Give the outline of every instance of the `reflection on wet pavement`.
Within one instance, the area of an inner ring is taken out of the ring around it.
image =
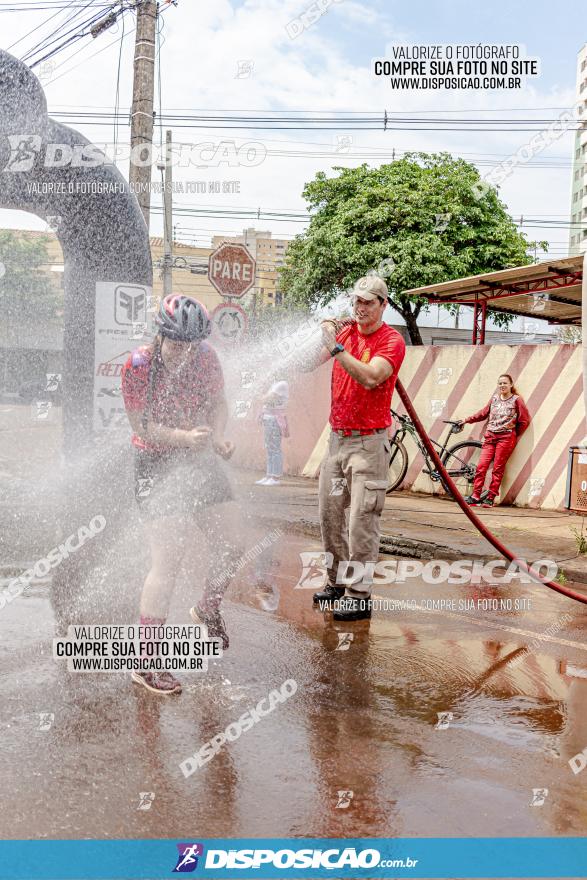
[[[531,597],[531,609],[512,613],[376,611],[371,622],[341,624],[311,606],[311,589],[295,588],[301,573],[299,552],[318,549],[313,539],[288,534],[244,569],[225,603],[232,648],[204,674],[183,674],[184,693],[178,698],[158,698],[133,685],[126,674],[69,674],[51,658],[51,641],[65,604],[50,600],[50,587],[34,584],[0,613],[2,672],[2,748],[0,772],[8,806],[0,819],[3,838],[38,837],[325,836],[441,836],[582,835],[587,821],[586,775],[572,773],[568,761],[587,747],[587,680],[568,671],[587,669],[584,631],[587,618],[584,609],[539,587],[433,587],[415,580],[375,591],[381,599]],[[298,683],[298,692],[185,779],[179,764],[290,677]],[[185,623],[196,589],[188,571],[176,591],[169,621]],[[96,592],[85,622],[100,623],[113,618],[112,592]],[[555,635],[526,651],[534,636],[567,614]]]

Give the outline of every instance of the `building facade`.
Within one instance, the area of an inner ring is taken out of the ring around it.
[[[250,228],[234,236],[214,236],[210,247],[200,247],[173,241],[172,291],[199,299],[211,313],[224,300],[206,276],[210,254],[224,241],[245,244],[257,262],[255,285],[241,302],[254,314],[259,307],[279,305],[282,301],[278,280],[278,269],[283,263],[288,241],[284,239],[274,239],[271,232]],[[0,327],[0,394],[17,394],[20,386],[29,382],[41,383],[46,372],[60,373],[62,368],[63,330],[63,312],[59,309],[54,321],[45,325],[41,334],[37,328],[18,326],[18,335],[15,328],[5,322]],[[17,237],[32,241],[43,241],[47,255],[46,264],[39,268],[50,278],[57,294],[63,287],[64,261],[58,238],[53,231],[12,230]],[[150,242],[153,265],[153,294],[156,302],[163,294],[162,264],[164,251],[163,238],[151,237]]]
[[[257,263],[255,284],[248,296],[252,303],[253,309],[263,306],[271,306],[280,305],[283,301],[283,296],[279,284],[279,269],[283,264],[289,241],[285,239],[273,238],[271,231],[259,231],[253,228],[247,228],[241,234],[233,236],[214,236],[212,242],[214,249],[225,241],[245,245]]]
[[[587,44],[585,44],[578,54],[577,67],[577,101],[582,101],[580,113],[582,121],[575,135],[571,198],[571,223],[569,239],[569,256],[584,254],[587,249]]]

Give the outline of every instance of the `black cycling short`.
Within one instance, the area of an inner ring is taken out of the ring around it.
[[[135,496],[142,517],[149,519],[177,516],[188,517],[196,516],[202,508],[235,499],[232,488],[218,457],[210,448],[197,453],[193,450],[175,449],[163,452],[154,452],[136,448],[135,453]]]

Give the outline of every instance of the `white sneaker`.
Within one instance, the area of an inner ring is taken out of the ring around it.
[[[255,482],[256,485],[266,485],[268,479],[269,479],[267,476],[263,478],[256,481]]]
[[[280,480],[276,478],[272,477],[268,477],[266,481],[265,480],[264,485],[269,486],[273,486],[280,485]]]

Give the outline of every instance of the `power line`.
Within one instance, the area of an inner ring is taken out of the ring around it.
[[[105,51],[116,43],[117,43],[119,38],[117,37],[110,43],[90,55],[72,67],[62,73],[57,77],[52,78],[48,86],[53,84],[64,76],[76,69],[83,64]],[[122,39],[132,35],[135,31],[134,26],[130,31],[125,34]],[[86,48],[84,45],[82,48]]]
[[[37,53],[54,44],[64,33],[64,29],[72,24],[91,4],[87,2],[79,13],[77,12],[70,16],[65,18],[56,28],[52,28],[50,33],[41,38],[41,40],[26,51],[20,59],[24,61],[33,56]],[[65,32],[67,35],[76,28],[71,28]],[[80,26],[76,23],[75,27]]]
[[[231,218],[241,220],[249,220],[254,219],[266,221],[282,222],[303,223],[309,222],[307,217],[298,219],[285,216],[279,217],[264,212],[256,213],[243,213],[219,211],[218,212],[208,211],[199,211],[192,209],[184,209],[180,207],[174,207],[174,215],[184,216],[205,217],[223,219]],[[156,214],[162,213],[162,208],[154,207],[150,210]]]
[[[163,150],[163,124],[162,119],[163,115],[162,104],[162,92],[161,69],[161,59],[160,55],[162,46],[165,41],[161,42],[162,34],[164,26],[164,20],[161,14],[157,14],[156,44],[157,42],[155,60],[157,67],[158,110],[158,115],[160,139],[160,149]]]
[[[24,12],[31,11],[35,12],[42,11],[57,10],[57,12],[67,9],[84,8],[83,4],[77,4],[73,2],[68,4],[48,4],[25,7],[27,6],[10,7],[0,5],[0,13],[5,12]],[[99,4],[104,7],[108,7],[108,3]]]
[[[436,119],[419,119],[415,116],[391,117],[386,113],[379,115],[344,116],[330,115],[326,117],[297,115],[285,117],[218,114],[206,113],[200,114],[186,113],[176,114],[169,112],[163,113],[163,122],[178,128],[205,128],[225,130],[323,130],[346,131],[434,131],[515,133],[539,131],[545,126],[558,120],[541,118],[521,119],[496,119],[486,120],[473,118],[466,120]],[[55,112],[56,116],[69,118],[74,117],[78,121],[91,121],[95,124],[108,124],[114,115],[110,112]],[[507,127],[502,126],[518,126],[525,124],[533,128]],[[580,124],[575,127],[569,126],[569,131],[579,130]]]
[[[467,113],[476,112],[483,113],[506,112],[526,112],[542,110],[568,110],[569,106],[558,106],[554,107],[538,107],[487,109],[485,110],[477,108],[473,110],[424,110],[420,111],[416,110],[409,112],[415,115],[427,113],[431,114],[440,113]],[[378,113],[378,110],[368,111],[340,110],[327,111],[317,110],[285,110],[274,109],[269,111],[265,108],[261,110],[250,109],[249,113],[263,113],[270,112],[274,114],[291,113],[320,114],[343,113],[360,115],[366,112]],[[84,107],[84,109],[104,109],[99,105],[61,105],[65,107]],[[214,112],[207,108],[198,108],[190,107],[189,112]],[[224,112],[242,112],[242,108],[224,108]],[[171,107],[170,110],[181,112],[188,112],[187,108],[177,108]],[[392,111],[388,111],[388,116],[392,116],[396,113],[405,113],[409,111]]]
[[[296,209],[274,209],[248,208],[231,205],[219,208],[215,205],[203,204],[197,205],[185,204],[177,206],[177,210],[193,212],[195,216],[212,211],[218,212],[222,215],[227,217],[244,213],[246,217],[261,219],[287,219],[309,221],[313,215],[309,212]],[[529,227],[562,229],[572,227],[583,227],[587,222],[587,218],[583,221],[560,220],[550,217],[523,216],[522,221],[517,221],[512,217],[513,223],[521,228]]]
[[[41,45],[26,53],[21,60],[26,61],[29,67],[33,68],[44,61],[47,61],[67,46],[90,35],[93,26],[99,23],[105,14],[101,11],[94,14],[81,23],[77,23],[65,33],[58,31],[57,35],[53,34],[54,38],[47,43],[47,39]],[[117,11],[113,3],[110,8],[113,23],[128,10],[120,2],[120,7]],[[67,23],[71,23],[80,13],[76,13]],[[60,37],[64,37],[63,41],[55,46]],[[38,57],[33,57],[46,50],[50,50]],[[88,8],[93,4],[89,2],[84,9]]]
[[[124,32],[125,23],[123,14],[121,21],[122,31],[119,47],[116,84],[115,97],[115,112],[118,111],[119,104],[120,82],[121,66],[122,50],[125,33]],[[118,136],[118,123],[117,119],[114,123],[114,145],[117,146]]]
[[[10,51],[14,47],[20,43],[29,36],[37,31],[49,22],[59,15],[59,11],[61,11],[65,8],[69,8],[73,6],[74,0],[71,0],[67,7],[63,7],[48,18],[9,46],[6,51]]]
[[[418,152],[419,148],[407,148],[403,150],[390,147],[373,147],[366,151],[351,147],[348,152],[330,143],[311,141],[264,139],[262,144],[281,143],[296,145],[321,146],[328,146],[330,151],[292,150],[267,150],[267,154],[271,156],[293,158],[330,158],[339,160],[350,159],[383,159],[390,158],[402,157],[409,153]],[[573,161],[561,156],[552,156],[547,159],[538,159],[523,163],[520,168],[535,168],[568,170],[573,167]],[[459,151],[458,158],[468,156],[473,158],[474,164],[485,167],[494,167],[501,159],[509,157],[512,153],[482,153]],[[203,142],[185,141],[174,141],[174,146],[198,146]],[[120,111],[121,118],[120,123],[128,126],[128,116],[130,111]],[[53,116],[65,115],[56,110],[49,114]],[[89,127],[98,123],[88,122]],[[158,120],[162,124],[161,112]],[[111,123],[99,123],[107,125]]]
[[[182,226],[176,223],[174,227],[176,234],[191,233],[211,233],[214,235],[223,235],[225,234],[233,236],[236,234],[242,234],[234,230],[221,229],[215,226],[203,227]],[[283,239],[293,239],[293,236],[286,234],[281,234],[279,238],[274,241],[279,241]]]
[[[73,52],[62,61],[58,64],[52,67],[52,71],[60,69],[62,67],[70,61],[86,48],[86,45],[82,45]],[[55,78],[51,78],[50,82],[54,82],[61,77],[57,77]],[[70,69],[75,69],[80,66],[79,64]],[[97,52],[93,54],[98,54]],[[61,75],[63,75],[67,72],[63,72],[65,73]],[[111,45],[113,44],[108,44]]]

